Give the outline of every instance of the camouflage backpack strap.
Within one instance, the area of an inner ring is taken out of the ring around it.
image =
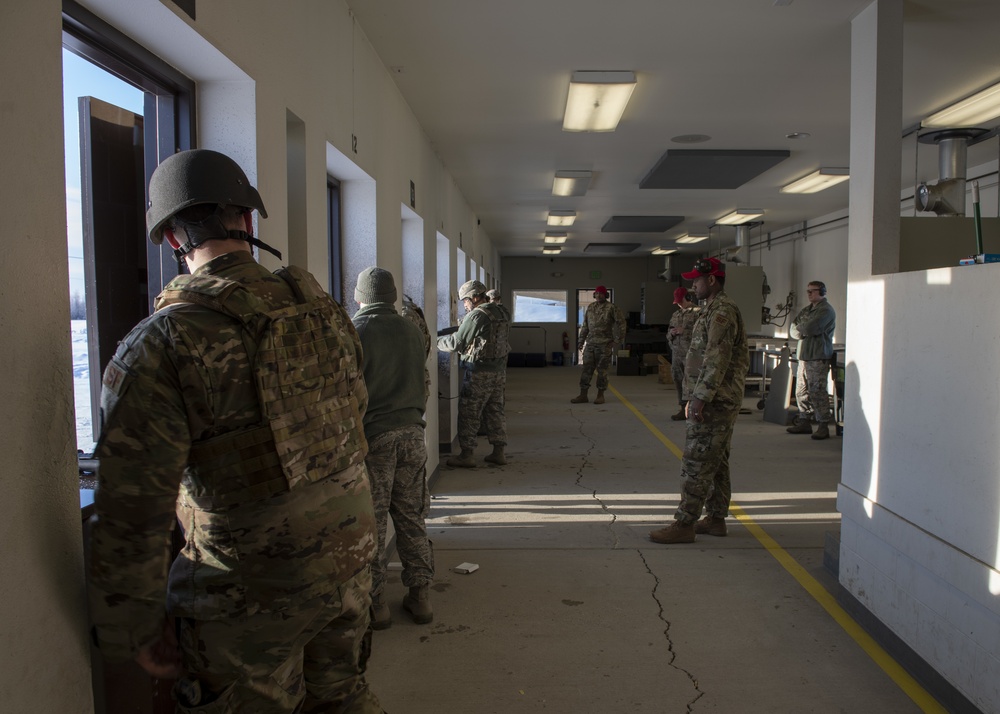
[[[215,275],[180,275],[171,280],[156,299],[153,307],[157,311],[173,304],[186,303],[197,304],[233,317],[255,332],[259,327],[260,317],[264,307],[260,300],[238,282]]]
[[[482,347],[478,357],[485,359],[501,359],[506,358],[509,352],[509,343],[506,337],[509,326],[505,313],[496,304],[486,303],[477,307],[489,318],[491,327],[489,340]]]
[[[290,266],[276,272],[302,300],[298,304],[267,312],[269,322],[258,345],[255,367],[262,410],[271,427],[277,452],[290,487],[325,478],[363,461],[368,448],[364,437],[360,407],[349,386],[359,370],[359,352],[351,348],[345,324],[350,324],[345,312],[306,271]]]

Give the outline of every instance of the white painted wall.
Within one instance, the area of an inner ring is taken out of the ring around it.
[[[894,182],[884,178],[898,174],[902,6],[898,0],[878,0],[856,18],[852,30],[851,224],[849,233],[848,348],[842,478],[837,504],[842,513],[840,580],[843,586],[983,711],[1000,711],[1000,452],[995,430],[1000,412],[1000,391],[993,364],[1000,349],[1000,317],[993,308],[999,280],[996,265],[891,273],[898,236],[899,201]]]

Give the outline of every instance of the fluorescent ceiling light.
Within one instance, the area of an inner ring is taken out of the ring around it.
[[[549,212],[547,220],[547,225],[552,226],[558,226],[565,227],[572,226],[576,219],[576,212],[569,210],[553,210]]]
[[[551,245],[559,245],[564,244],[567,240],[567,233],[562,233],[546,232],[543,243]]]
[[[657,247],[651,251],[651,255],[667,255],[672,254],[678,252],[677,249],[666,249],[661,247]]]
[[[690,233],[688,234],[684,234],[675,239],[675,242],[679,244],[691,244],[700,242],[709,238],[708,234],[700,233]]]
[[[608,132],[615,131],[636,84],[635,73],[630,71],[576,71],[572,75],[564,117],[563,130],[574,132]]]
[[[553,195],[562,196],[581,196],[585,194],[588,189],[592,175],[592,171],[577,171],[561,170],[556,172],[552,191]]]
[[[996,84],[946,108],[930,116],[921,123],[925,127],[950,128],[976,126],[991,119],[1000,116],[1000,84]]]
[[[849,179],[849,170],[845,168],[821,168],[816,171],[782,187],[779,192],[786,193],[806,194],[818,192]]]
[[[725,225],[739,225],[753,220],[763,215],[764,211],[760,209],[738,209],[716,220],[716,224]]]
[[[550,248],[546,247],[548,248],[543,248],[542,253],[550,255],[557,254],[561,253],[561,248]]]

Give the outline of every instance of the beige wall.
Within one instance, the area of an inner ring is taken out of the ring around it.
[[[0,366],[0,400],[7,416],[0,432],[0,451],[4,456],[0,476],[0,604],[0,707],[9,712],[91,712],[92,704],[82,568],[80,503],[76,471],[68,297],[68,269],[62,131],[60,3],[56,0],[6,4],[0,26],[0,61],[5,68],[4,97],[0,105],[0,131],[4,169],[0,174],[0,207],[4,216],[3,256],[0,260]]]

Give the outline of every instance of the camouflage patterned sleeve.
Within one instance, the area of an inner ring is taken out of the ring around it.
[[[159,638],[165,613],[167,575],[171,560],[171,534],[176,522],[175,505],[190,445],[190,440],[177,362],[169,358],[164,343],[166,336],[157,327],[165,323],[144,321],[121,344],[104,374],[102,398],[103,425],[96,453],[100,463],[91,541],[90,590],[91,613],[102,652],[111,659],[131,659],[137,650]]]
[[[624,343],[624,340],[627,333],[627,320],[623,311],[617,305],[613,305],[613,316],[614,322],[612,332],[614,341],[620,345]]]
[[[702,359],[702,367],[697,383],[692,390],[692,396],[707,403],[712,401],[726,376],[733,353],[734,345],[738,331],[737,321],[742,319],[724,306],[706,317],[709,321],[707,325],[707,340]]]

